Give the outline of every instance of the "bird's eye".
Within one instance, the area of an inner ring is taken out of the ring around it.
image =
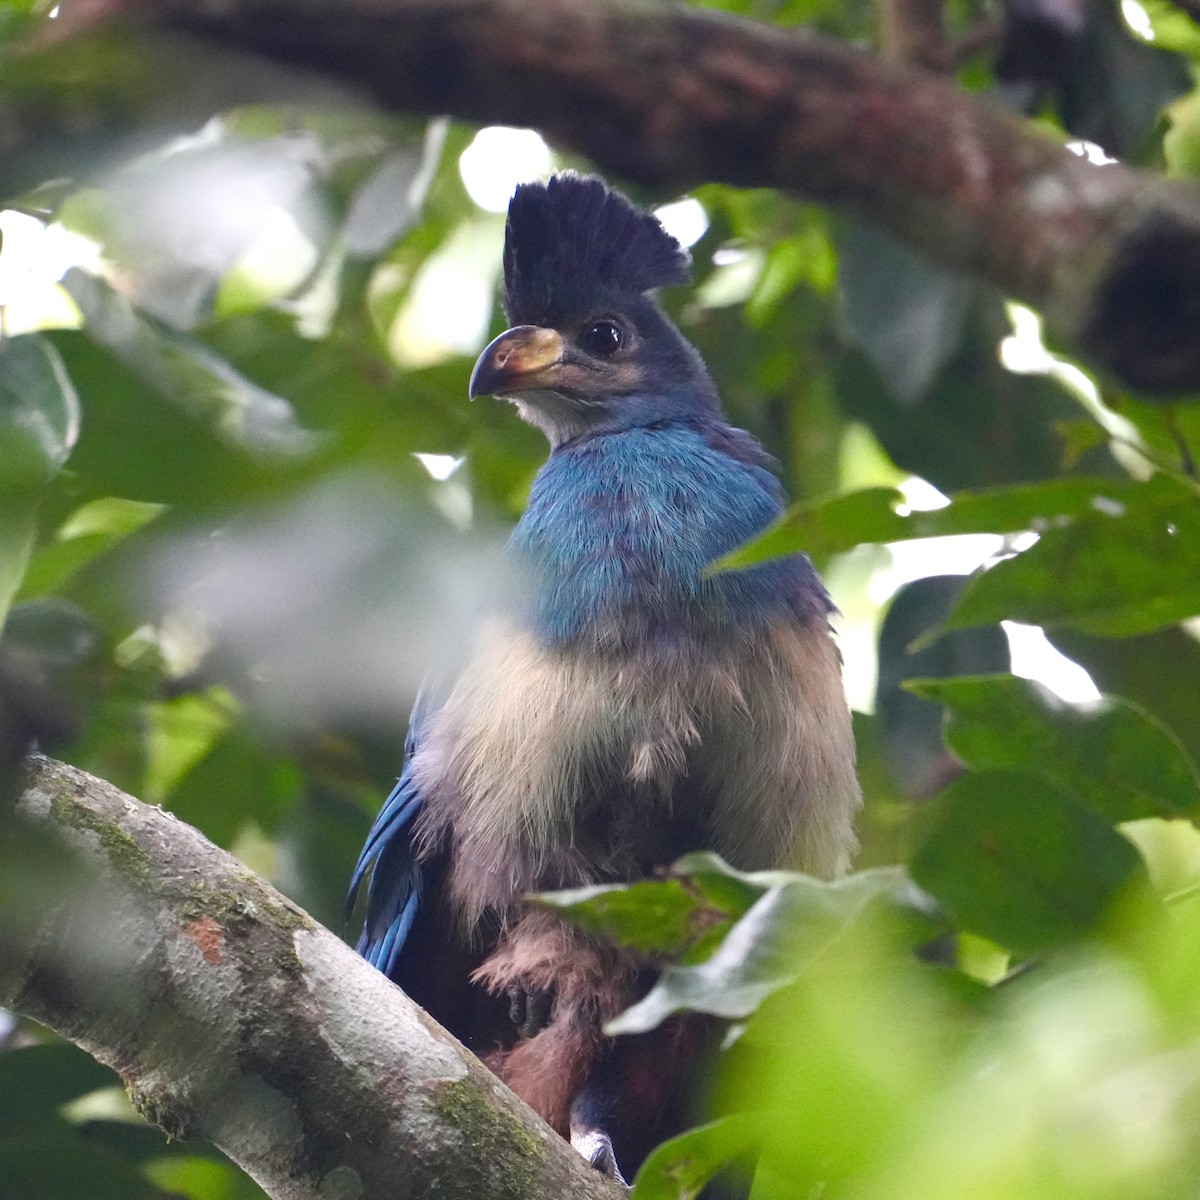
[[[624,335],[620,327],[610,320],[602,320],[596,322],[586,329],[580,340],[583,349],[594,356],[607,357],[612,355],[623,345]]]

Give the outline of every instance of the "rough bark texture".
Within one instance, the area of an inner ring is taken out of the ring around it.
[[[15,901],[12,889],[0,889],[0,1004],[28,1014],[66,1036],[120,1072],[140,1110],[176,1137],[204,1136],[225,1150],[276,1200],[390,1200],[399,1197],[533,1200],[538,1197],[614,1197],[619,1194],[441,1028],[329,932],[190,827],[84,773],[41,756],[29,763],[16,810],[0,818],[49,837],[65,864],[56,892]]]
[[[1018,118],[973,99],[945,79],[874,58],[816,35],[648,0],[162,0],[74,0],[80,17],[127,13],[352,83],[391,109],[535,127],[621,177],[676,190],[708,180],[789,190],[854,211],[900,236],[935,260],[984,277],[1044,312],[1053,327],[1092,360],[1135,387],[1163,393],[1200,389],[1200,194],[1186,186],[1115,165],[1093,166]]]

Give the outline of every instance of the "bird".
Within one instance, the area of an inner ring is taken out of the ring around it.
[[[679,1129],[693,1075],[713,1047],[712,1023],[675,1017],[650,1034],[609,1038],[604,1025],[651,986],[655,969],[574,929],[526,898],[535,892],[654,877],[690,850],[713,850],[739,869],[794,868],[827,879],[845,870],[854,846],[853,818],[860,801],[852,726],[832,624],[836,609],[809,557],[799,552],[736,570],[710,571],[712,564],[774,523],[786,504],[773,460],[752,435],[728,423],[703,359],[658,305],[657,290],[690,280],[690,255],[654,216],[596,177],[564,172],[517,187],[507,208],[501,301],[510,326],[483,350],[470,377],[468,395],[502,398],[545,435],[550,448],[508,545],[509,559],[523,586],[505,607],[485,619],[457,677],[419,695],[408,729],[401,774],[370,831],[351,879],[349,904],[366,883],[366,914],[357,949],[470,1048],[596,1167],[617,1180],[631,1174],[659,1140]]]

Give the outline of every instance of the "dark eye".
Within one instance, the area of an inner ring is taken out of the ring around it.
[[[612,355],[623,345],[624,335],[620,327],[608,319],[596,322],[586,329],[580,340],[581,347],[590,354],[600,357],[607,357]]]

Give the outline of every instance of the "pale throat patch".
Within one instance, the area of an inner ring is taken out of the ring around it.
[[[586,432],[589,426],[587,408],[580,402],[553,391],[539,390],[526,393],[515,393],[507,398],[516,408],[519,416],[525,421],[542,431],[553,448]]]

